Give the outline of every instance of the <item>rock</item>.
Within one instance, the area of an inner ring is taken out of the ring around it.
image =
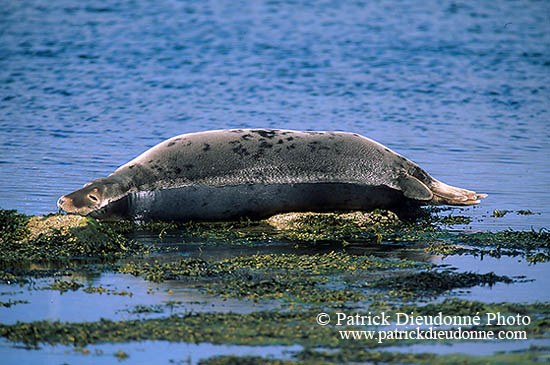
[[[41,235],[48,237],[56,234],[60,234],[68,241],[86,242],[89,245],[101,245],[111,240],[100,229],[96,220],[76,215],[53,215],[43,217],[35,216],[31,217],[27,223],[27,227],[29,234],[26,239],[28,241],[35,241]]]
[[[358,228],[366,228],[389,224],[396,224],[400,221],[396,214],[390,211],[384,210],[377,210],[370,212],[359,211],[346,213],[325,213],[305,212],[285,213],[275,215],[266,220],[268,224],[280,230],[307,230],[314,226],[318,226],[322,225],[326,227],[335,226],[354,225]]]

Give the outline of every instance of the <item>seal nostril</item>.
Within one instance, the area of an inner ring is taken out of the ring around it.
[[[64,203],[65,201],[62,196],[61,198],[59,198],[57,203],[58,207],[61,207]]]

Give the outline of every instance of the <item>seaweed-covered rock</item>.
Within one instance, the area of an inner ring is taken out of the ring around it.
[[[60,235],[66,238],[67,242],[82,242],[88,245],[100,245],[109,240],[110,238],[101,228],[97,222],[93,219],[76,215],[52,215],[43,217],[37,216],[30,217],[27,223],[28,235],[25,239],[27,241],[40,241],[45,237],[50,237],[54,235]]]
[[[269,218],[265,222],[279,231],[279,237],[290,241],[301,242],[316,242],[320,241],[341,242],[368,242],[379,243],[386,234],[392,231],[392,227],[396,227],[400,222],[399,218],[393,212],[382,210],[376,210],[372,212],[328,213],[317,213],[311,212],[278,214]]]
[[[28,234],[28,230],[26,224],[29,218],[23,214],[19,214],[16,210],[6,210],[0,209],[0,244],[16,241],[19,241],[25,238]]]
[[[128,240],[94,219],[73,215],[52,215],[41,217],[34,216],[30,217],[11,211],[0,210],[0,222],[3,228],[0,238],[0,264],[9,265],[12,269],[14,264],[21,264],[33,262],[55,261],[80,259],[107,260],[112,260],[143,251],[143,246]]]
[[[273,216],[266,220],[272,226],[280,230],[293,230],[310,229],[313,227],[321,225],[327,227],[353,225],[360,228],[366,228],[388,224],[395,224],[399,223],[399,219],[395,213],[385,210],[377,210],[370,212],[364,212],[360,211],[345,213],[326,213],[304,212],[298,212],[278,214]]]

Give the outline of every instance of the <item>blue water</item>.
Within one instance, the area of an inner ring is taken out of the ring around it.
[[[496,209],[528,209],[542,214],[523,218],[511,213],[500,220],[488,219],[477,228],[540,228],[550,223],[550,50],[550,2],[544,1],[443,2],[361,1],[124,1],[2,1],[0,10],[0,206],[36,215],[56,211],[55,199],[96,178],[101,177],[162,140],[177,134],[218,128],[255,127],[353,131],[371,137],[405,155],[446,183],[491,194],[477,210],[466,213],[476,217]]]
[[[10,344],[0,340],[0,355],[4,364],[33,365],[38,364],[47,365],[70,364],[88,365],[127,364],[139,365],[144,364],[184,364],[195,365],[208,358],[216,356],[257,356],[267,358],[287,359],[302,349],[301,345],[283,346],[265,346],[223,345],[204,343],[177,343],[162,341],[147,341],[127,343],[105,343],[86,346],[89,353],[83,354],[74,350],[73,346],[59,345],[41,345],[41,349],[27,349],[23,347],[15,348]],[[119,360],[115,355],[118,351],[124,351],[130,358]]]

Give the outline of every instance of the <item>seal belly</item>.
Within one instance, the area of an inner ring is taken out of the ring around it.
[[[297,184],[249,184],[226,186],[187,186],[179,188],[150,191],[145,191],[130,193],[127,198],[128,208],[127,212],[128,218],[143,221],[154,219],[167,220],[211,220],[221,220],[234,219],[239,217],[260,218],[268,217],[274,214],[293,211],[314,211],[318,212],[340,210],[365,210],[383,207],[390,207],[407,200],[400,191],[383,186],[375,186],[347,183],[299,183]]]

